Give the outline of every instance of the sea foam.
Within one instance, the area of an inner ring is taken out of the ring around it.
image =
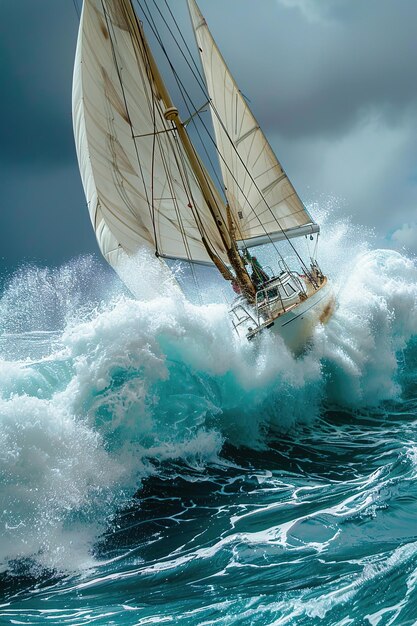
[[[114,512],[129,503],[145,477],[158,472],[161,463],[178,460],[196,468],[223,461],[221,453],[224,443],[261,449],[267,447],[271,430],[287,430],[305,422],[314,422],[324,404],[362,408],[396,398],[401,392],[401,371],[398,355],[417,332],[417,269],[415,263],[393,250],[368,251],[363,243],[356,243],[347,259],[341,243],[346,241],[346,225],[340,223],[329,230],[329,243],[323,263],[330,272],[339,305],[328,325],[317,329],[310,349],[296,360],[278,336],[264,335],[259,342],[249,343],[236,335],[229,321],[226,303],[200,305],[189,302],[155,259],[144,253],[124,267],[140,296],[134,300],[90,259],[81,259],[60,270],[22,269],[8,284],[0,302],[3,324],[0,340],[0,457],[3,529],[0,550],[0,562],[5,570],[13,563],[30,561],[48,569],[68,569],[91,566],[94,542],[110,521]],[[107,280],[110,295],[103,297]]]

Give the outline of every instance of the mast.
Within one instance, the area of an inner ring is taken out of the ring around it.
[[[198,157],[177,109],[171,99],[147,41],[142,26],[135,13],[130,0],[128,0],[132,12],[145,50],[154,82],[160,95],[166,106],[164,117],[175,125],[178,134],[197,180],[226,250],[229,261],[236,274],[235,278],[230,271],[214,253],[203,236],[203,242],[211,259],[224,278],[231,281],[236,280],[246,298],[252,303],[255,298],[256,290],[249,276],[242,258],[239,253],[236,241],[233,235],[234,228],[228,229],[220,211],[212,187],[209,183],[208,175]],[[229,224],[233,223],[233,218],[227,205],[226,210]]]

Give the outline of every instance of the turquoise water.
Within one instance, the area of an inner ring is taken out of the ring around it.
[[[414,262],[393,251],[355,249],[340,271],[345,252],[336,239],[326,266],[332,266],[339,307],[328,326],[318,329],[308,352],[296,360],[273,335],[256,345],[237,340],[228,323],[225,305],[192,305],[167,283],[150,260],[141,260],[144,275],[141,301],[131,299],[89,258],[55,270],[27,268],[8,278],[0,301],[2,332],[0,336],[0,499],[1,531],[0,548],[0,624],[221,624],[373,624],[417,624],[417,484],[417,269]]]

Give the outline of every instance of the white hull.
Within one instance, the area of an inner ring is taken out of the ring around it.
[[[306,347],[317,325],[326,323],[334,311],[335,305],[335,299],[331,285],[326,281],[321,287],[306,299],[293,306],[288,310],[278,312],[263,323],[257,325],[254,317],[242,317],[240,324],[234,325],[239,334],[244,334],[250,341],[263,333],[271,332],[281,336],[290,350],[296,354],[302,352]],[[247,308],[240,307],[246,314]]]
[[[331,285],[327,282],[323,287],[303,302],[290,311],[282,314],[274,320],[274,324],[268,330],[281,336],[284,340],[287,346],[295,353],[299,353],[303,351],[311,338],[315,328],[318,324],[322,324],[326,323],[334,311],[335,305],[335,298]]]

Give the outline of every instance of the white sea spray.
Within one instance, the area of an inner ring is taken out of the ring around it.
[[[145,477],[158,471],[159,463],[178,460],[198,469],[219,461],[224,443],[266,450],[270,429],[285,431],[318,417],[323,402],[348,407],[367,407],[399,396],[401,389],[398,355],[417,332],[417,270],[414,262],[391,250],[370,251],[360,238],[348,256],[341,247],[348,229],[344,223],[331,227],[323,266],[331,266],[331,249],[335,265],[330,272],[337,294],[338,308],[327,326],[317,329],[311,349],[296,360],[278,337],[265,335],[259,343],[249,343],[237,337],[229,321],[226,304],[199,305],[188,302],[156,260],[144,254],[123,269],[134,277],[140,266],[139,299],[133,299],[111,282],[111,296],[103,301],[101,287],[92,294],[87,286],[95,283],[96,265],[84,259],[51,273],[33,268],[14,277],[0,302],[3,319],[0,371],[0,446],[2,539],[0,545],[0,561],[5,569],[12,561],[31,558],[45,568],[70,569],[92,565],[92,546],[116,511],[127,504]],[[56,324],[51,326],[50,312],[53,308]]]

